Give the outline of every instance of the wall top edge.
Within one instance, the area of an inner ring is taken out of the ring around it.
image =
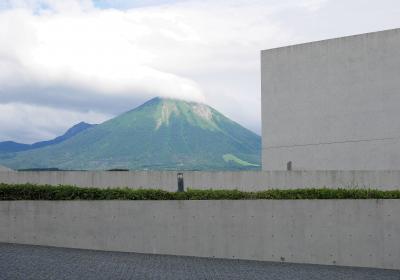
[[[282,46],[266,49],[260,51],[261,55],[266,54],[272,52],[276,52],[282,50],[293,48],[297,48],[310,46],[319,45],[330,42],[336,41],[347,40],[351,40],[356,38],[363,37],[378,36],[382,34],[387,34],[394,33],[392,34],[400,33],[400,28],[392,28],[394,29],[382,30],[376,31],[358,34],[355,34],[346,36],[330,38],[319,40],[288,45]]]
[[[316,172],[320,173],[331,172],[360,173],[363,172],[390,172],[400,172],[400,169],[384,169],[370,170],[364,169],[355,170],[345,169],[340,170],[338,169],[327,170],[322,169],[318,170],[304,169],[293,170],[289,171],[280,169],[272,170],[264,170],[230,171],[132,171],[113,172],[107,171],[70,171],[66,170],[62,171],[0,171],[0,174],[48,174],[77,173],[111,174],[161,174],[175,174],[179,173],[196,174],[208,174],[212,173],[217,174],[230,174],[237,173],[235,174],[252,173],[250,174],[259,173],[283,172],[288,173],[295,173],[302,172],[307,173]]]

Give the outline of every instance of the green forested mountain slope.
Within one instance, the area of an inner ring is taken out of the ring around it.
[[[260,168],[261,137],[227,118],[212,108],[204,104],[171,99],[154,98],[140,106],[119,116],[81,132],[62,143],[34,150],[0,155],[0,163],[15,169],[56,167],[62,169],[108,169],[115,168],[165,170],[216,170],[239,169],[255,169]]]

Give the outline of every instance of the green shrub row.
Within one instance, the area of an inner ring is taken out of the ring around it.
[[[22,184],[16,185],[0,184],[0,200],[216,200],[273,199],[277,200],[284,199],[400,199],[400,190],[395,190],[385,191],[373,189],[337,189],[319,188],[297,189],[283,190],[275,189],[253,192],[247,192],[236,190],[201,190],[189,189],[184,192],[170,192],[161,190],[151,189],[107,188],[109,189],[90,188],[84,188],[73,186],[58,186],[42,185]]]

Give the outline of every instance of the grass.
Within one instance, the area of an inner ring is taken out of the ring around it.
[[[5,184],[0,184],[0,200],[6,201],[11,200],[247,200],[264,199],[283,200],[312,199],[400,199],[400,190],[387,190],[387,191],[372,189],[345,189],[341,188],[337,189],[317,188],[281,190],[277,189],[271,189],[263,191],[251,192],[247,192],[236,190],[201,190],[189,189],[185,192],[171,192],[154,189],[140,189],[118,188],[101,189],[97,188],[84,188],[73,186],[54,186],[44,185],[22,184],[13,185]]]
[[[227,162],[232,161],[240,165],[245,166],[258,166],[260,165],[250,163],[246,161],[242,160],[234,155],[232,154],[224,154],[223,157],[224,161]]]

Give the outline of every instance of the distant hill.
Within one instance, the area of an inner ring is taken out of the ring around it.
[[[134,109],[94,127],[85,130],[57,144],[33,150],[4,155],[0,155],[0,163],[15,169],[40,168],[81,169],[97,170],[102,169],[171,170],[223,170],[260,169],[261,137],[224,116],[212,108],[204,104],[171,99],[155,98]]]
[[[0,153],[12,153],[22,151],[30,150],[39,148],[60,143],[85,130],[95,125],[83,122],[80,122],[69,129],[61,136],[55,138],[51,140],[45,141],[37,142],[33,144],[25,144],[9,141],[0,142]]]
[[[0,166],[0,172],[9,171],[14,171],[9,168],[5,167],[1,165]]]

